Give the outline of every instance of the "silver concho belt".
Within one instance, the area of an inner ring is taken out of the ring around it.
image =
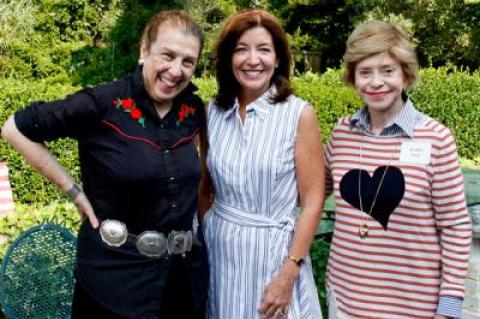
[[[155,231],[145,231],[138,235],[129,234],[125,224],[117,220],[106,219],[102,222],[100,228],[100,234],[103,242],[112,247],[119,247],[125,244],[129,240],[133,241],[139,253],[149,257],[162,257],[166,252],[170,255],[185,255],[185,253],[191,250],[192,244],[192,231],[171,231],[166,237],[163,233]]]

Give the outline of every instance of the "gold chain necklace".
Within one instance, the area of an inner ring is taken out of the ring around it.
[[[379,193],[384,181],[387,172],[390,166],[390,158],[388,164],[385,168],[380,181],[373,200],[367,215],[371,216],[372,212],[377,200]],[[358,195],[359,199],[360,209],[363,213],[363,202],[361,188],[361,184],[362,162],[362,146],[360,143],[360,165],[358,181]],[[368,237],[368,224],[364,221],[359,227],[358,232],[358,236],[362,239]]]

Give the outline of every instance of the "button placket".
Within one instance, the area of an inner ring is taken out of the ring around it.
[[[180,212],[180,204],[178,201],[177,197],[179,193],[178,177],[176,172],[174,158],[173,154],[174,150],[170,149],[166,149],[163,153],[164,154],[166,171],[165,172],[167,177],[165,179],[169,212],[172,212],[174,214]]]

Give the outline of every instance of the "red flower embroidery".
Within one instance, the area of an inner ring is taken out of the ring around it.
[[[176,124],[178,128],[185,120],[187,118],[191,115],[194,115],[196,110],[194,107],[190,107],[190,106],[186,104],[182,104],[178,113],[178,118]]]
[[[134,107],[134,103],[133,99],[125,99],[122,101],[122,105],[123,109],[132,109],[130,108]]]
[[[141,111],[137,108],[136,109],[135,107],[131,109],[131,111],[130,115],[133,119],[137,120],[141,118],[142,116],[142,115]]]
[[[145,119],[143,116],[142,112],[136,107],[135,102],[132,98],[122,99],[118,98],[113,101],[113,103],[117,109],[123,109],[124,112],[129,113],[130,117],[138,122],[141,126],[145,128]]]
[[[184,121],[185,116],[185,112],[179,112],[178,117],[179,115],[179,121],[182,122]]]

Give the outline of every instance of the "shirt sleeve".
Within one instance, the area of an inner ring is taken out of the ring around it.
[[[325,177],[325,198],[328,198],[333,192],[333,187],[332,164],[332,154],[335,142],[335,137],[338,128],[341,126],[345,119],[343,118],[339,118],[335,126],[331,132],[331,135],[324,149],[324,155]]]
[[[472,228],[466,205],[463,178],[459,165],[456,145],[449,128],[442,127],[437,141],[432,144],[432,165],[433,171],[431,195],[436,226],[439,234],[441,253],[441,283],[439,297],[445,296],[463,298],[464,294],[464,282],[467,272],[471,242]]]
[[[50,102],[36,102],[26,108],[15,113],[15,123],[21,133],[34,142],[52,141],[58,138],[66,137],[77,138],[90,127],[96,124],[101,115],[100,109],[92,92],[91,89],[85,89],[77,93],[69,96],[64,99]]]
[[[332,140],[332,136],[329,141],[327,143],[325,148],[324,149],[325,157],[324,155],[325,176],[325,196],[326,198],[332,194],[333,190],[333,181],[331,169],[331,160]]]
[[[447,318],[460,319],[462,318],[462,309],[463,301],[461,298],[455,297],[441,296],[438,303],[437,314],[440,315],[446,316]]]

